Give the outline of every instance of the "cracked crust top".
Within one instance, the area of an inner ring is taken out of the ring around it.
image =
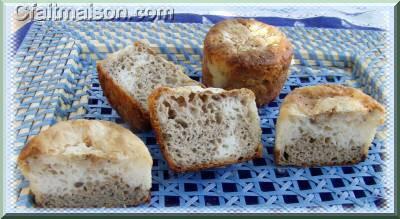
[[[37,155],[53,155],[64,154],[70,156],[85,156],[94,161],[102,159],[108,159],[113,161],[127,158],[132,160],[143,159],[151,166],[152,164],[152,158],[147,148],[139,138],[127,129],[114,123],[106,121],[92,120],[85,120],[75,120],[59,122],[31,139],[26,145],[21,152],[18,159],[18,164],[23,172],[29,171],[29,167],[26,161],[29,157]],[[79,154],[67,152],[69,146],[79,145],[84,143],[88,149]]]
[[[204,49],[208,51],[209,57],[217,58],[217,56],[221,56],[232,65],[236,64],[245,67],[261,65],[266,65],[279,63],[283,60],[288,60],[292,55],[292,47],[285,35],[276,27],[251,19],[235,19],[225,20],[217,24],[210,29],[204,41]]]
[[[293,49],[291,44],[284,34],[277,28],[267,24],[251,19],[240,19],[235,19],[225,20],[217,24],[210,29],[204,41],[204,52],[202,69],[203,75],[202,80],[205,85],[209,87],[219,87],[229,90],[234,89],[247,88],[253,91],[256,97],[256,102],[258,106],[264,105],[276,98],[283,86],[287,78],[289,69],[293,54]]]
[[[376,112],[382,115],[377,123],[383,124],[385,112],[383,106],[371,97],[360,90],[350,87],[340,85],[328,84],[326,85],[320,85],[304,87],[296,89],[286,96],[282,104],[280,113],[283,118],[290,115],[304,115],[309,116],[327,113],[338,112],[347,112],[355,111]]]

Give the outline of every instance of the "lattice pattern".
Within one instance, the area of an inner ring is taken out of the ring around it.
[[[333,209],[344,211],[365,208],[378,210],[385,207],[384,195],[385,191],[382,170],[384,166],[384,138],[374,140],[366,161],[358,165],[341,167],[303,168],[275,167],[272,155],[275,133],[274,129],[281,101],[292,90],[298,87],[322,83],[337,83],[362,88],[382,102],[386,103],[386,91],[381,86],[384,82],[383,65],[384,57],[380,50],[379,42],[385,37],[383,32],[297,28],[283,28],[295,46],[295,59],[291,69],[291,74],[278,98],[267,106],[259,109],[263,133],[264,157],[241,164],[184,174],[175,174],[168,169],[152,133],[144,133],[139,135],[149,148],[154,159],[152,196],[150,204],[135,208],[119,209],[109,209],[108,212],[141,212],[168,211],[172,209],[179,211],[223,211],[229,209],[233,211],[269,211],[280,211],[302,207],[308,211],[316,211]],[[158,53],[162,54],[168,59],[184,67],[189,76],[197,80],[201,80],[202,39],[210,26],[201,24],[127,23],[99,22],[67,22],[63,23],[37,22],[33,26],[18,52],[19,63],[17,73],[18,81],[21,81],[18,90],[19,108],[17,114],[17,141],[12,154],[17,155],[29,136],[34,135],[58,120],[81,118],[110,120],[124,125],[118,115],[109,105],[100,87],[95,66],[96,61],[105,57],[107,53],[117,50],[137,40],[147,40]],[[22,179],[18,171],[14,171],[12,180],[16,195],[20,192],[17,204],[25,211],[42,212],[54,212],[48,209],[32,209],[32,198],[28,193],[28,183]],[[104,210],[82,209],[74,211],[81,212],[104,212]],[[8,168],[15,168],[15,163],[11,163]],[[54,90],[51,95],[45,94]]]

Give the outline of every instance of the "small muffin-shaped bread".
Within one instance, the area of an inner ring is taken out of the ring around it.
[[[258,106],[267,104],[275,98],[280,92],[288,76],[288,71],[291,61],[293,52],[291,44],[283,33],[277,28],[252,19],[233,19],[222,21],[211,28],[207,34],[204,43],[204,52],[202,69],[203,73],[203,83],[207,86],[228,89],[247,88],[253,91],[256,97],[256,102]]]
[[[227,91],[217,88],[210,88],[204,89],[198,86],[187,86],[185,87],[173,88],[163,87],[156,89],[149,97],[150,119],[155,132],[162,152],[170,168],[176,172],[195,171],[202,169],[228,165],[245,161],[262,156],[261,132],[260,123],[254,96],[253,92],[247,89],[239,89]]]
[[[275,147],[274,152],[276,164],[281,165],[308,166],[339,165],[355,164],[364,160],[367,156],[368,150],[375,135],[377,127],[384,123],[384,108],[375,100],[358,89],[337,85],[319,85],[300,88],[296,89],[286,97],[281,107],[279,117],[277,121]]]
[[[18,164],[24,176],[29,180],[31,193],[33,193],[35,202],[38,207],[55,207],[59,208],[66,207],[72,208],[81,207],[119,207],[135,205],[146,202],[150,200],[152,158],[147,148],[139,138],[128,130],[112,122],[89,120],[77,120],[60,122],[37,135],[31,139],[21,152],[18,159]]]

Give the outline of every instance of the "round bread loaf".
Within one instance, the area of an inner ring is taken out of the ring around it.
[[[287,78],[289,66],[291,61],[293,52],[292,47],[285,35],[277,28],[252,19],[232,19],[222,21],[211,28],[207,34],[204,43],[203,70],[203,83],[207,86],[228,89],[247,88],[253,91],[256,97],[256,102],[258,106],[266,104],[273,100],[280,92]]]

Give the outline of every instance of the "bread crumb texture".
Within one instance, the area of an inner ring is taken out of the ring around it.
[[[199,85],[199,83],[191,79],[185,74],[180,66],[166,60],[162,56],[155,54],[145,43],[136,42],[136,43],[108,56],[106,60],[104,60],[103,65],[104,69],[109,73],[116,82],[134,98],[140,103],[143,109],[148,110],[147,103],[147,99],[151,92],[156,88],[163,86],[173,87],[189,85]]]
[[[19,166],[23,173],[30,183],[30,188],[35,197],[36,205],[44,207],[111,207],[129,205],[136,205],[145,201],[149,198],[151,183],[151,176],[152,158],[147,148],[141,140],[128,130],[116,124],[104,121],[88,120],[76,120],[60,122],[32,138],[21,152],[18,161]]]
[[[285,165],[312,166],[325,165],[346,164],[357,163],[363,160],[367,155],[369,147],[375,135],[377,127],[383,123],[384,115],[384,110],[382,106],[371,97],[356,89],[337,85],[319,85],[296,89],[286,97],[281,107],[280,113],[277,123],[277,130],[275,150],[276,159],[277,163]]]
[[[220,165],[226,163],[239,162],[246,158],[253,157],[257,152],[260,146],[261,132],[259,119],[254,99],[254,95],[251,91],[246,89],[227,91],[217,88],[184,87],[180,88],[170,89],[165,88],[155,100],[155,115],[160,131],[161,143],[165,146],[164,151],[173,163],[175,167],[183,169],[190,169],[199,166],[207,166]]]

